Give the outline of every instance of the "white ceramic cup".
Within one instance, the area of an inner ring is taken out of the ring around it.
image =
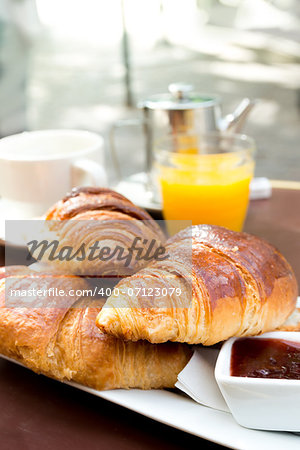
[[[6,137],[0,140],[0,183],[1,209],[5,214],[6,218],[14,219],[25,218],[30,218],[43,215],[50,206],[60,199],[75,186],[107,186],[106,173],[104,167],[104,145],[103,138],[95,133],[77,130],[43,130],[23,133]]]

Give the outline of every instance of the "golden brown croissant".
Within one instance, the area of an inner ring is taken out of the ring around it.
[[[97,317],[97,326],[103,331],[128,340],[146,339],[153,343],[172,341],[211,345],[233,336],[254,335],[275,329],[281,325],[294,310],[297,296],[297,283],[291,268],[283,256],[272,246],[261,239],[245,233],[239,233],[215,226],[204,225],[191,227],[179,233],[169,240],[166,247],[169,253],[169,259],[154,263],[129,278],[122,280]]]
[[[152,245],[152,251],[159,247],[165,239],[164,235],[157,223],[144,211],[136,206],[122,195],[107,188],[89,188],[85,187],[75,189],[68,195],[51,208],[46,215],[47,227],[50,233],[43,235],[41,239],[36,239],[38,243],[37,247],[30,246],[30,253],[40,261],[50,262],[66,274],[72,274],[90,276],[127,276],[144,267],[148,262],[144,259],[138,259],[131,256],[130,249],[135,242],[142,248]],[[42,247],[38,244],[46,238],[51,245],[41,254]],[[58,257],[59,254],[66,255],[69,251],[72,258]],[[96,250],[91,254],[92,247]],[[106,248],[109,253],[104,253]],[[126,261],[126,255],[130,257]]]
[[[34,371],[61,380],[72,380],[99,390],[122,388],[139,388],[143,389],[173,387],[177,379],[177,375],[189,360],[191,353],[190,347],[180,344],[169,343],[162,345],[154,345],[144,341],[136,343],[126,343],[116,338],[104,334],[95,327],[95,319],[101,308],[98,301],[85,298],[80,293],[87,293],[90,287],[85,280],[75,277],[67,277],[52,273],[36,273],[27,268],[19,266],[0,271],[0,333],[0,353],[23,364]],[[28,293],[33,289],[63,289],[67,294],[66,296],[50,295],[35,296]],[[10,289],[20,290],[19,296],[9,295]],[[69,295],[69,289],[74,290],[74,296]],[[22,296],[21,292],[27,292],[27,296]]]

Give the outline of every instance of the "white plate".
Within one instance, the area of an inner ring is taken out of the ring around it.
[[[231,414],[219,411],[200,405],[178,393],[161,390],[144,391],[140,390],[119,390],[102,392],[87,388],[74,383],[68,383],[75,387],[125,407],[157,421],[197,436],[228,447],[244,450],[272,450],[280,448],[287,448],[290,450],[299,450],[300,446],[300,437],[290,433],[269,432],[263,431],[256,431],[244,428],[238,425],[234,420]]]
[[[300,446],[300,436],[291,433],[258,431],[247,429],[240,426],[236,423],[230,413],[221,412],[201,405],[186,397],[180,393],[163,390],[155,390],[145,391],[137,389],[125,390],[98,391],[73,382],[65,382],[70,386],[107,400],[141,414],[154,420],[191,434],[228,447],[243,450],[272,450],[280,448],[286,448],[289,450],[299,450]],[[0,355],[1,357],[17,364],[22,365],[11,359]]]
[[[36,216],[28,217],[26,215],[22,215],[22,210],[15,211],[15,210],[7,212],[4,207],[3,202],[0,197],[0,241],[3,241],[12,246],[24,247],[24,242],[27,242],[26,237],[22,233],[12,241],[5,240],[6,220],[42,220],[45,218]]]

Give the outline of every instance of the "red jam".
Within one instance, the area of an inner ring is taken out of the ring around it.
[[[300,343],[277,339],[263,338],[243,338],[235,341],[232,347],[230,372],[231,376],[258,378],[287,379],[300,380]]]

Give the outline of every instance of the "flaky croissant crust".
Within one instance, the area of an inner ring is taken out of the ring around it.
[[[46,214],[46,220],[65,220],[74,218],[80,214],[94,211],[93,218],[96,219],[96,211],[116,212],[120,213],[129,218],[146,221],[148,227],[153,229],[157,234],[157,238],[165,238],[160,228],[147,212],[133,204],[131,201],[119,193],[108,188],[84,187],[74,188],[74,189],[61,200],[54,205]]]
[[[90,261],[87,257],[82,260],[62,261],[58,258],[53,262],[63,273],[90,276],[127,276],[141,269],[146,265],[147,261],[133,257],[129,266],[126,266],[125,261],[118,258],[118,249],[123,249],[125,255],[129,253],[129,250],[137,238],[138,245],[145,245],[150,246],[153,241],[153,250],[159,247],[165,240],[164,234],[156,222],[143,210],[118,193],[106,188],[85,188],[76,188],[68,195],[51,208],[46,215],[46,222],[50,235],[47,241],[59,240],[59,249],[66,247],[79,249],[82,245],[89,250],[97,241],[101,248],[109,248],[112,255],[116,248],[116,257],[111,259]],[[48,262],[52,248],[45,252],[42,260]],[[34,258],[37,255],[33,253]]]
[[[90,288],[85,280],[75,277],[66,277],[53,272],[45,273],[35,273],[27,268],[18,266],[6,269],[0,269],[0,353],[16,360],[36,372],[61,380],[72,380],[99,390],[122,388],[140,388],[144,389],[174,387],[178,374],[185,366],[191,355],[191,351],[187,346],[178,344],[153,345],[145,341],[134,343],[128,343],[102,333],[95,325],[95,318],[102,308],[98,301],[77,296],[30,298],[30,304],[28,308],[28,298],[24,297],[16,299],[15,307],[7,307],[7,296],[5,299],[5,281],[10,280],[9,288],[29,290],[33,285],[68,290],[69,288],[81,290]]]
[[[263,240],[245,233],[239,233],[215,226],[203,225],[191,227],[179,233],[168,241],[167,249],[171,258],[162,262],[157,262],[119,283],[117,293],[109,298],[97,318],[97,326],[103,331],[128,340],[146,339],[153,343],[160,343],[168,340],[193,344],[197,343],[212,345],[233,336],[254,335],[275,329],[281,325],[295,308],[297,293],[297,283],[291,267],[282,255],[272,246]],[[139,294],[141,285],[147,290],[152,287],[175,286],[181,290],[181,296],[169,295],[163,298],[148,299],[145,308],[145,299]],[[127,295],[128,291],[134,295]]]

